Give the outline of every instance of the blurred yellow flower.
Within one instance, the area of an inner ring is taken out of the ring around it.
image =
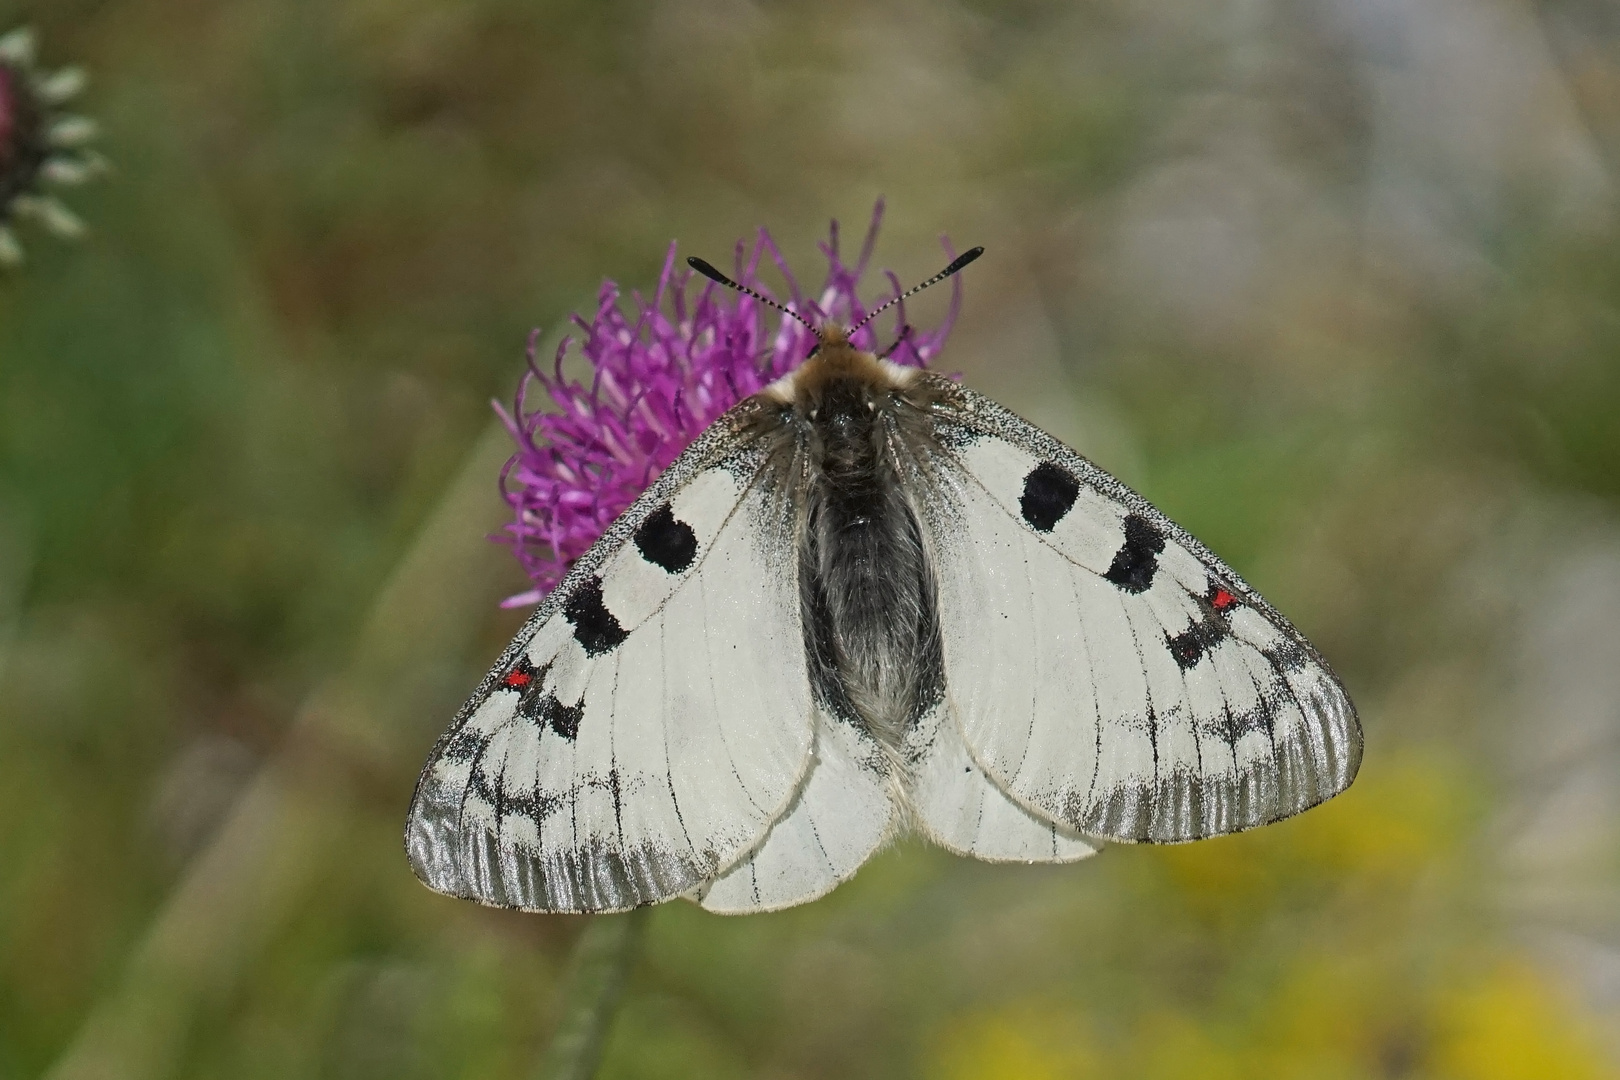
[[[1073,1009],[1063,1009],[1048,1003],[1027,1001],[1005,1004],[993,1012],[971,1017],[937,1040],[934,1063],[927,1075],[943,1080],[1088,1080],[1109,1075],[1102,1067],[1085,1019]]]
[[[1620,1072],[1606,1056],[1592,1020],[1539,972],[1524,964],[1510,964],[1497,969],[1477,983],[1460,988],[1455,995],[1441,1003],[1431,1074],[1443,1080],[1617,1080]]]

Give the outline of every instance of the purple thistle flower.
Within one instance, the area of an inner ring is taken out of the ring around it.
[[[561,371],[574,337],[562,340],[549,375],[536,361],[537,332],[529,338],[528,365],[510,414],[497,402],[496,410],[519,447],[500,474],[503,495],[515,518],[494,540],[509,545],[536,587],[503,601],[506,608],[538,602],[607,528],[712,421],[733,405],[800,365],[815,343],[813,335],[792,318],[699,277],[695,296],[688,293],[696,275],[678,264],[672,242],[652,300],[632,291],[634,312],[622,310],[618,285],[604,281],[593,320],[576,317],[582,354],[594,370],[590,385],[569,381]],[[871,309],[860,300],[857,289],[870,260],[885,207],[879,199],[855,265],[842,261],[836,220],[821,250],[829,262],[825,283],[813,301],[805,296],[768,231],[760,229],[751,250],[742,239],[736,244],[734,279],[771,297],[757,275],[762,256],[768,256],[786,279],[793,308],[809,316],[855,324]],[[889,359],[920,368],[938,354],[958,315],[961,295],[957,278],[947,317],[934,332],[909,332]],[[877,330],[869,325],[853,336],[854,345],[874,352],[881,348]],[[904,304],[896,305],[894,340],[906,325]],[[549,396],[556,412],[530,401],[538,389]],[[892,293],[899,296],[901,285],[893,273],[886,273]]]

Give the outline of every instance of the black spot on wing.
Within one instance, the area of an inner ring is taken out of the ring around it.
[[[518,714],[541,730],[549,728],[562,738],[572,741],[576,738],[583,715],[584,697],[573,705],[565,705],[557,697],[554,688],[549,690],[544,687],[544,680],[552,665],[548,664],[537,672],[536,676],[526,689],[519,704]]]
[[[1105,578],[1122,589],[1133,594],[1146,591],[1151,585],[1157,569],[1156,556],[1164,550],[1165,542],[1163,534],[1147,519],[1131,513],[1124,520],[1125,541],[1115,556]]]
[[[505,808],[508,813],[521,814],[529,818],[538,826],[543,824],[545,820],[563,808],[565,801],[560,794],[552,792],[544,792],[536,790],[531,792],[509,792],[505,794]]]
[[[1020,503],[1023,519],[1038,532],[1050,532],[1061,519],[1069,512],[1077,498],[1080,488],[1079,482],[1062,468],[1050,462],[1043,462],[1035,467],[1026,477]]]
[[[1167,637],[1167,646],[1180,669],[1184,671],[1196,665],[1207,648],[1199,637],[1200,624],[1194,624],[1181,634]]]
[[[643,558],[672,574],[682,573],[692,565],[696,555],[698,544],[694,531],[688,524],[675,518],[670,504],[666,503],[649,516],[637,529],[634,535],[634,541]]]
[[[1246,735],[1258,731],[1270,736],[1275,725],[1275,701],[1263,695],[1252,708],[1233,712],[1229,707],[1226,712],[1222,738],[1228,745],[1233,747]]]
[[[1185,671],[1195,666],[1209,650],[1230,634],[1230,630],[1221,618],[1206,616],[1179,634],[1166,637],[1167,646],[1181,670]]]
[[[1231,634],[1229,619],[1237,602],[1234,595],[1224,588],[1212,585],[1207,595],[1195,598],[1200,617],[1179,634],[1166,636],[1166,644],[1181,669],[1185,671],[1193,667],[1212,649]]]
[[[576,704],[571,706],[562,704],[553,694],[547,694],[540,702],[539,715],[542,722],[558,735],[569,741],[576,739],[583,716],[583,695]]]
[[[602,580],[599,576],[593,576],[585,581],[566,602],[563,613],[568,622],[574,626],[574,636],[590,657],[600,656],[621,645],[628,635],[613,614],[604,607]]]

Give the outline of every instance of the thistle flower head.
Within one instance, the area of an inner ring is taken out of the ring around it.
[[[104,169],[104,160],[87,146],[97,135],[93,120],[63,112],[60,107],[80,92],[86,79],[82,70],[74,67],[48,73],[35,67],[35,38],[31,29],[23,27],[0,36],[0,265],[13,266],[21,262],[24,254],[11,225],[17,219],[32,218],[62,237],[77,237],[85,228],[77,217],[50,193],[51,188],[79,185]]]
[[[511,411],[495,407],[518,447],[501,474],[502,491],[515,517],[495,540],[510,545],[536,588],[505,600],[505,607],[536,603],[625,509],[719,414],[801,364],[816,342],[811,332],[791,317],[693,274],[677,262],[672,243],[652,297],[633,291],[626,305],[615,282],[603,282],[593,318],[576,317],[578,351],[591,368],[588,383],[567,378],[562,363],[577,341],[572,335],[561,341],[549,372],[536,361],[536,338],[531,335],[528,366]],[[843,261],[836,220],[821,250],[828,263],[824,284],[812,297],[805,294],[767,230],[760,229],[752,245],[740,239],[734,252],[734,279],[817,320],[855,325],[878,303],[900,293],[899,279],[886,272],[891,292],[869,305],[858,296],[882,220],[883,204],[879,200],[855,263]],[[910,332],[902,303],[895,307],[894,330],[882,341],[877,326],[866,326],[851,338],[858,348],[875,351],[898,339],[891,361],[920,368],[939,353],[960,309],[959,279],[945,321],[935,331]],[[789,296],[776,297],[757,275],[767,258],[785,278]]]

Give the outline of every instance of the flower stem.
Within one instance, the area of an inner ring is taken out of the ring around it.
[[[607,1034],[620,1005],[629,975],[640,953],[640,948],[650,908],[640,908],[626,914],[593,916],[573,949],[570,974],[563,992],[564,1014],[537,1070],[535,1080],[590,1080],[597,1071]]]

